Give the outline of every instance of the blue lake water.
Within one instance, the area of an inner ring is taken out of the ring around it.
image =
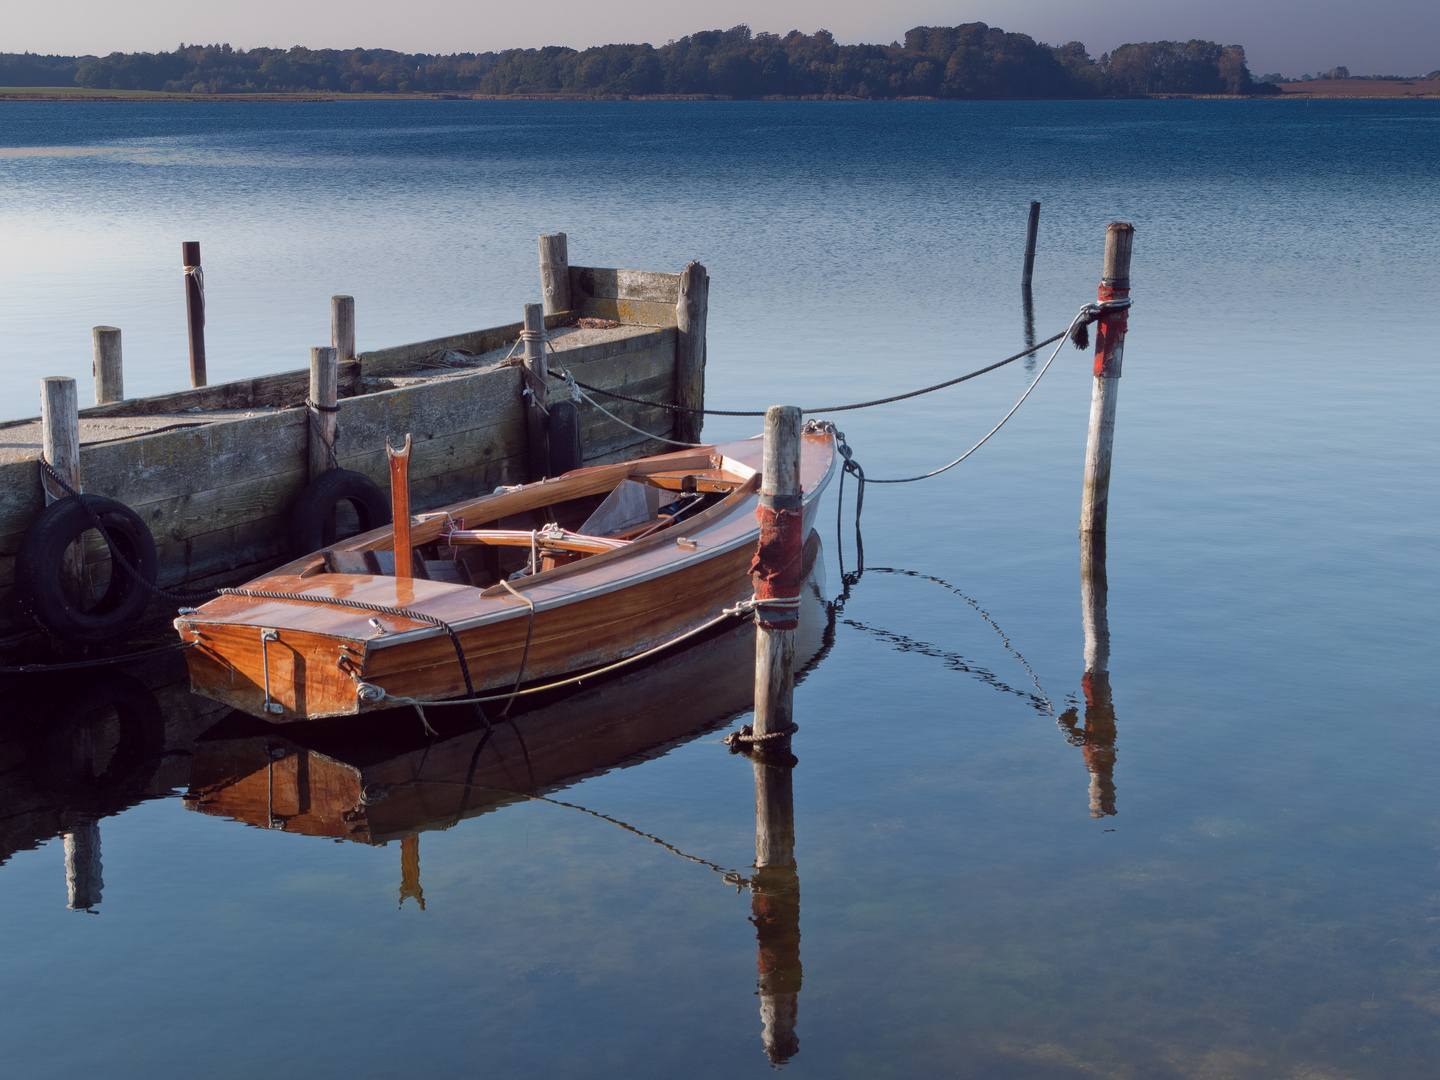
[[[37,723],[83,681],[13,696],[0,740],[0,1037],[9,1070],[27,1076],[762,1075],[777,1056],[798,1077],[1426,1077],[1440,1054],[1440,663],[1440,427],[1440,102],[1093,102],[1086,103],[661,103],[7,104],[0,111],[0,417],[35,415],[41,376],[73,373],[88,404],[91,325],[122,327],[129,395],[182,388],[187,380],[179,242],[200,239],[205,256],[211,381],[298,367],[328,336],[328,296],[354,294],[361,349],[513,321],[538,295],[535,234],[565,230],[574,264],[677,270],[698,258],[712,274],[707,401],[720,409],[860,400],[937,381],[1012,353],[1024,340],[1018,283],[1028,201],[1043,202],[1035,288],[1035,330],[1054,334],[1095,291],[1107,221],[1135,223],[1132,313],[1118,411],[1108,557],[1115,814],[1090,811],[1095,750],[1063,722],[1085,716],[1077,520],[1091,377],[1088,357],[1067,348],[1011,423],[967,463],[925,484],[866,490],[863,576],[806,631],[829,643],[796,691],[795,880],[776,898],[726,879],[708,864],[754,879],[754,774],[717,740],[743,719],[726,695],[747,682],[742,641],[613,690],[658,735],[552,796],[657,837],[700,863],[575,807],[517,797],[484,813],[452,805],[458,782],[448,772],[418,841],[422,911],[398,838],[381,847],[249,827],[180,799],[213,749],[176,721],[146,790],[176,797],[74,804],[38,773]],[[1004,414],[1039,368],[1018,363],[951,391],[837,418],[871,476],[909,475],[953,459]],[[92,914],[68,909],[61,834],[100,813],[105,893]],[[795,1042],[767,1056],[760,1012],[793,1007]],[[832,494],[818,597],[842,593]],[[525,788],[524,751],[504,741],[494,764]],[[707,439],[752,435],[752,420],[711,418]],[[847,508],[845,571],[855,570]]]

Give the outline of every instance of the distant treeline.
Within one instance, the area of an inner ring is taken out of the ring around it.
[[[504,96],[560,95],[586,97],[706,96],[751,99],[768,97],[933,98],[957,99],[1130,97],[1157,94],[1277,94],[1276,87],[1252,80],[1242,47],[1198,40],[1127,44],[1094,59],[1080,41],[1053,46],[976,22],[953,27],[916,27],[891,45],[838,45],[830,33],[755,34],[746,26],[696,33],[663,46],[616,44],[580,50],[562,47],[444,55],[408,54],[385,50],[233,49],[228,45],[182,45],[172,52],[76,57],[0,54],[0,86],[75,86],[102,90],[157,90],[215,94],[281,92],[363,93],[454,92]]]

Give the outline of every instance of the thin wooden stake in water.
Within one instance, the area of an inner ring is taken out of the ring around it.
[[[411,531],[410,496],[408,485],[408,466],[413,437],[407,433],[403,448],[399,450],[386,446],[390,469],[393,530],[394,573],[397,579],[411,579],[413,574]]]
[[[92,329],[94,354],[93,367],[96,405],[123,400],[123,367],[120,329],[107,326],[97,326]]]
[[[567,238],[565,233],[540,235],[539,240],[539,260],[544,314],[554,314],[570,310],[571,301],[569,275]]]
[[[1124,308],[1104,314],[1096,324],[1092,396],[1082,499],[1081,534],[1104,532],[1106,527],[1114,423],[1128,312]],[[1130,290],[1130,268],[1134,229],[1128,223],[1111,223],[1107,230],[1104,266],[1098,296],[1101,302],[1128,299]]]
[[[757,620],[753,734],[759,737],[790,730],[793,722],[794,629],[768,629]],[[763,447],[761,494],[762,506],[768,504],[778,510],[794,509],[800,506],[801,409],[793,406],[772,406],[766,411]],[[759,744],[767,751],[789,752],[789,734]],[[796,527],[790,548],[803,543],[803,537]],[[798,564],[798,550],[787,554]],[[775,568],[760,567],[762,575]]]
[[[338,359],[342,362],[356,359],[355,309],[355,302],[353,296],[343,295],[335,295],[331,299],[332,345],[338,352]]]
[[[338,402],[338,350],[333,347],[312,347],[310,363],[310,400],[317,408],[311,411],[308,454],[309,474],[312,480],[335,466],[334,448],[338,434],[338,414],[332,411]]]
[[[182,247],[182,260],[185,272],[185,284],[192,387],[203,387],[207,384],[205,338],[205,300],[199,242],[183,242]]]
[[[1027,229],[1027,237],[1022,276],[1022,287],[1027,290],[1031,287],[1037,241],[1040,211],[1041,204],[1037,201],[1031,201]]]

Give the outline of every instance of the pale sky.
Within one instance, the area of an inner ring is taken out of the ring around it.
[[[237,47],[305,45],[314,48],[380,47],[423,52],[481,51],[558,44],[580,48],[601,43],[647,41],[657,46],[691,32],[748,23],[755,31],[830,30],[840,42],[890,42],[912,26],[981,21],[1052,43],[1081,40],[1095,56],[1127,41],[1200,38],[1245,45],[1252,71],[1292,75],[1345,65],[1355,74],[1415,74],[1440,69],[1440,0],[1122,0],[894,0],[886,4],[839,0],[723,0],[702,4],[671,0],[554,0],[538,7],[487,0],[250,0],[210,4],[193,0],[67,0],[62,4],[0,0],[0,51],[76,54],[169,49],[181,42],[228,42]]]

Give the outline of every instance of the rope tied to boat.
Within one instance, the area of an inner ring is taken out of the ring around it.
[[[572,392],[590,405],[627,429],[651,439],[682,447],[692,448],[708,444],[686,442],[672,439],[643,430],[626,421],[597,402],[586,393],[586,389],[593,389],[575,379],[572,373],[566,369],[552,369],[548,372],[552,378],[558,378],[565,382]],[[617,395],[609,395],[644,404],[657,404]],[[765,415],[763,413],[746,415]],[[602,393],[606,391],[596,391]]]

